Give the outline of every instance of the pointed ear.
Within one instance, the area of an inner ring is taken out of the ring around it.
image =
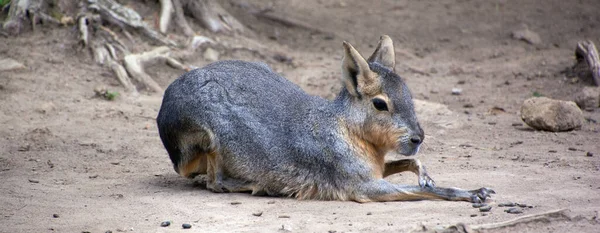
[[[342,71],[343,81],[346,88],[353,96],[359,97],[366,94],[369,95],[375,93],[379,86],[377,73],[371,71],[367,62],[352,45],[344,41],[343,45],[345,53],[342,63]]]
[[[395,68],[395,53],[392,41],[390,37],[386,35],[381,35],[379,43],[373,54],[369,57],[368,62],[376,62],[392,70],[396,69]]]

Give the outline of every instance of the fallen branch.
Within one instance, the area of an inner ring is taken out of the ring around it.
[[[575,53],[578,65],[584,61],[586,62],[592,77],[593,81],[596,86],[600,86],[600,59],[596,47],[593,42],[588,40],[588,41],[579,42],[576,48]]]

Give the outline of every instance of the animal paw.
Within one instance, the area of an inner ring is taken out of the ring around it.
[[[434,188],[435,186],[435,181],[430,177],[429,176],[426,172],[423,172],[423,173],[419,175],[418,182],[419,182],[419,186],[423,188]]]
[[[483,188],[468,191],[471,195],[471,202],[474,203],[481,203],[485,202],[488,197],[491,197],[491,194],[495,194],[496,193],[494,190],[487,188],[483,187]]]

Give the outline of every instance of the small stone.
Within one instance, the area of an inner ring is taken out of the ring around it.
[[[516,204],[512,202],[503,202],[505,203],[501,203],[497,206],[502,207],[514,207]]]
[[[473,203],[472,206],[474,208],[478,208],[488,205],[485,203]]]
[[[162,222],[161,222],[160,226],[163,227],[167,227],[171,225],[171,221],[164,221]]]
[[[288,215],[282,215],[278,216],[278,218],[290,218],[290,216]]]
[[[204,59],[206,59],[208,61],[213,62],[219,60],[219,55],[221,54],[215,50],[209,47],[210,48],[207,48],[203,54]]]
[[[263,212],[261,211],[256,212],[252,213],[252,215],[258,217],[262,216]]]
[[[479,208],[479,211],[482,212],[489,212],[492,208],[492,206],[488,206],[490,205],[486,206],[483,206]]]
[[[594,154],[591,152],[587,152],[586,155],[588,157],[593,157]]]
[[[4,58],[6,59],[0,59],[0,71],[9,71],[14,70],[25,69],[26,67],[21,63],[13,59],[9,58]]]
[[[512,207],[514,208],[510,208],[504,211],[510,214],[518,214],[522,213],[522,209],[521,211],[519,208]]]
[[[527,204],[519,203],[516,205],[523,208],[527,207]]]
[[[94,174],[96,175],[90,175],[89,177],[90,179],[94,179],[98,177],[100,175]]]
[[[569,147],[568,150],[571,151],[576,151],[579,150],[573,147]]]
[[[238,201],[235,201],[230,203],[232,205],[237,205],[242,204],[242,203]]]
[[[183,225],[182,223],[182,228],[185,229],[189,229],[193,226],[191,224],[185,223]]]
[[[32,179],[28,179],[29,182],[32,183],[39,183],[39,180]]]
[[[523,126],[523,124],[521,123],[512,123],[512,126],[516,126],[514,127],[519,126]]]
[[[512,38],[517,40],[521,40],[533,45],[541,44],[542,42],[541,37],[536,33],[528,29],[528,28],[525,24],[524,26],[523,24],[522,29],[513,31],[511,34]]]
[[[110,162],[110,164],[114,165],[118,165],[121,163],[119,162]]]
[[[274,201],[268,201],[267,204],[274,204],[276,202]]]
[[[569,101],[555,100],[544,97],[534,97],[529,99],[525,100],[521,108],[521,117],[524,122],[531,127],[537,129],[555,132],[562,131],[567,131],[580,128],[585,120],[582,112],[574,102]]]
[[[477,217],[479,215],[475,214],[471,214],[470,217]]]
[[[452,95],[461,95],[462,93],[462,89],[458,88],[452,88],[452,92],[451,90]]]
[[[366,215],[372,215],[372,212],[367,212]]]
[[[53,214],[52,217],[55,218],[59,218],[60,217],[59,214]]]
[[[557,153],[557,150],[550,150],[547,152],[552,153]]]
[[[482,213],[481,216],[488,216],[488,214],[486,213]]]
[[[472,108],[475,106],[473,104],[467,103],[468,104],[464,104],[463,107],[466,108]]]
[[[460,80],[456,83],[460,85],[467,83],[466,82],[465,80],[464,80]]]

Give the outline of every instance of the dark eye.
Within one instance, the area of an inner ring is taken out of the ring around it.
[[[375,108],[380,111],[388,111],[388,108],[386,103],[383,99],[375,98],[372,101]]]

